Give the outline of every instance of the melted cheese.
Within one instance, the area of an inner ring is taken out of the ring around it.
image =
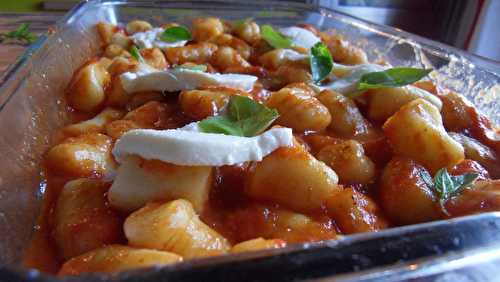
[[[149,72],[144,72],[140,71],[135,73],[129,72],[122,74],[120,77],[123,88],[128,93],[143,91],[162,91],[171,92],[185,90],[192,90],[204,86],[225,86],[240,89],[246,91],[251,91],[257,79],[255,76],[239,74],[227,74],[209,73],[181,68],[162,71]]]

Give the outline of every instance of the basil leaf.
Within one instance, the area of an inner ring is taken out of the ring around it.
[[[228,116],[216,116],[214,117],[209,117],[199,122],[198,126],[202,132],[209,133],[213,133],[230,135],[239,136],[244,136],[244,135],[240,127],[236,126],[234,120]]]
[[[201,131],[207,133],[215,133],[239,136],[251,137],[260,134],[266,129],[277,119],[279,115],[277,111],[269,108],[247,97],[246,97],[236,95],[231,97],[228,106],[226,115],[220,116],[210,117],[200,121],[198,125]]]
[[[133,44],[130,48],[129,52],[133,58],[134,57],[137,61],[142,62],[146,62],[140,53],[139,49],[134,45]]]
[[[291,38],[284,36],[275,30],[272,26],[268,25],[263,25],[261,28],[261,35],[262,37],[268,44],[277,49],[282,48],[291,48],[293,47],[293,43],[291,39]]]
[[[190,31],[186,28],[182,26],[173,26],[175,27],[170,27],[165,30],[160,36],[160,40],[161,40],[168,43],[172,43],[185,40],[188,41],[192,39],[192,37]]]
[[[464,189],[471,186],[476,179],[478,178],[479,174],[477,173],[467,173],[462,175],[456,176],[451,176],[453,182],[456,188],[454,192],[455,194],[459,193]]]
[[[23,36],[27,34],[30,26],[30,24],[26,23],[22,23],[17,29],[13,31],[8,33],[9,34],[14,37],[18,37]]]
[[[265,106],[249,98],[241,96],[233,96],[232,103],[229,103],[229,113],[234,119],[239,121],[244,136],[254,136],[260,134],[272,124],[279,116],[276,110],[268,108]]]
[[[310,53],[310,64],[313,81],[317,83],[325,79],[331,72],[333,68],[333,60],[331,55],[326,45],[321,42],[318,42],[311,48]]]
[[[435,188],[438,193],[440,198],[443,199],[448,199],[451,194],[454,190],[455,185],[445,167],[441,169],[440,170],[439,169],[434,178]]]
[[[205,65],[177,65],[179,66],[175,66],[174,69],[183,69],[196,71],[205,72],[207,71],[207,66]]]
[[[438,193],[439,197],[442,201],[449,199],[454,196],[460,193],[464,189],[472,185],[474,181],[478,178],[479,174],[477,173],[466,173],[462,175],[454,176],[449,174],[446,168],[441,168],[436,174],[434,178],[434,185],[435,189]]]
[[[0,34],[0,42],[2,42],[7,39],[17,40],[19,41],[23,41],[30,44],[36,41],[37,37],[35,34],[29,31],[30,25],[31,24],[25,23],[20,24],[15,30],[8,32],[9,33]]]
[[[418,81],[429,74],[433,69],[423,69],[404,67],[397,67],[378,72],[373,72],[365,74],[361,77],[358,87],[358,90],[364,90],[381,88],[392,87],[399,87],[414,83]]]
[[[434,184],[432,176],[431,176],[427,170],[423,169],[422,169],[418,171],[421,178],[428,188],[433,189],[434,189]]]

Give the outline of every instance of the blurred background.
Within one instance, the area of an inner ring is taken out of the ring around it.
[[[395,27],[472,52],[481,56],[500,61],[500,38],[498,29],[500,28],[500,0],[294,0],[301,2],[306,2],[331,7],[336,10],[370,21]],[[51,19],[71,8],[79,0],[0,0],[0,13],[28,13],[35,12],[51,15]],[[2,21],[0,14],[0,30]]]

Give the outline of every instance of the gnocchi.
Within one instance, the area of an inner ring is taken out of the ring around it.
[[[71,259],[65,262],[58,273],[60,276],[71,275],[77,275],[85,273],[112,273],[140,268],[166,265],[176,263],[182,261],[182,257],[172,253],[147,249],[137,249],[125,246],[117,245],[112,245],[96,249]]]
[[[198,42],[209,41],[224,33],[224,26],[221,20],[217,18],[210,17],[208,18],[196,18],[192,23],[192,28],[193,38]]]
[[[244,40],[248,43],[252,45],[258,43],[261,38],[260,28],[258,24],[256,22],[252,21],[246,21],[242,24],[234,27],[233,32],[235,35]]]
[[[182,91],[179,96],[179,103],[184,113],[188,116],[196,120],[201,120],[207,117],[216,115],[228,104],[230,97],[234,95],[249,96],[247,93],[229,88],[218,87],[216,88],[210,88],[202,90],[194,90]]]
[[[417,99],[405,105],[385,122],[383,129],[393,150],[396,155],[411,158],[423,165],[433,173],[444,167],[451,167],[464,159],[464,150],[462,146],[451,138],[444,129],[441,116],[438,109],[430,103],[422,99]]]
[[[364,154],[364,150],[361,144],[353,140],[349,140],[340,143],[326,146],[321,149],[316,156],[318,160],[322,161],[332,168],[337,174],[341,183],[351,183],[368,184],[374,181],[376,171],[374,163]]]
[[[188,46],[168,48],[166,51],[166,55],[167,59],[170,64],[179,65],[186,63],[204,64],[209,63],[211,59],[213,54],[217,51],[218,47],[217,45],[212,43],[206,42],[201,42],[201,43],[189,45]]]
[[[87,120],[67,126],[61,129],[59,133],[63,139],[67,137],[76,137],[88,133],[104,133],[106,124],[107,124],[115,120],[120,119],[124,115],[123,111],[118,110],[111,108],[106,108],[97,115],[91,119]]]
[[[353,65],[365,63],[367,62],[367,57],[365,52],[361,49],[353,45],[344,39],[341,35],[335,34],[332,35],[322,34],[323,40],[327,46],[331,53],[335,61],[349,65]]]
[[[194,210],[190,202],[181,199],[170,202],[164,204],[160,203],[149,203],[139,210],[131,214],[126,220],[124,224],[124,230],[127,238],[132,246],[154,249],[172,252],[180,255],[186,258],[205,256],[211,256],[225,253],[230,250],[230,245],[226,238],[223,237],[200,220]]]
[[[426,91],[423,91],[416,87],[412,86],[407,86],[405,87],[376,89],[368,91],[367,95],[369,96],[368,115],[372,120],[383,122],[395,113],[404,105],[413,100],[420,98],[424,99],[434,105],[440,111],[442,107],[442,103],[440,99]]]
[[[328,110],[331,116],[331,120],[329,127],[334,133],[341,137],[348,138],[359,136],[368,135],[370,131],[371,126],[365,118],[364,118],[355,104],[350,98],[346,97],[339,93],[334,91],[324,90],[316,97]]]
[[[339,190],[337,174],[329,167],[324,163],[316,159],[311,155],[299,144],[295,144],[295,146],[290,148],[281,148],[264,158],[261,162],[257,164],[254,171],[249,177],[246,192],[250,197],[258,199],[276,202],[287,206],[296,211],[308,213],[318,209],[324,204],[328,197]]]
[[[108,176],[114,172],[116,166],[111,154],[112,141],[110,137],[99,133],[90,133],[75,137],[67,138],[61,143],[55,146],[48,151],[45,157],[46,162],[48,167],[59,174],[66,175],[73,178],[99,176]]]
[[[298,131],[320,131],[326,128],[330,124],[331,116],[327,108],[308,92],[301,88],[296,87],[282,88],[279,92],[272,93],[266,103],[268,107],[276,109],[280,115],[277,121],[277,124],[290,127]]]
[[[126,26],[126,30],[128,34],[132,34],[140,32],[144,32],[149,30],[152,29],[152,25],[149,22],[141,20],[132,20],[134,21],[130,21]]]
[[[282,241],[284,240],[274,239],[266,240],[262,238],[257,238],[255,239],[254,239],[239,243],[239,244],[235,245],[231,248],[231,252],[234,253],[238,253],[252,251],[263,250],[268,249],[272,249],[284,247],[286,246],[286,242]]]
[[[90,63],[79,70],[75,73],[73,81],[70,84],[67,93],[68,100],[71,106],[78,110],[86,112],[93,112],[99,109],[105,100],[106,96],[104,91],[110,82],[110,76],[106,69],[104,69],[99,63]]]
[[[498,156],[495,151],[476,140],[475,139],[462,134],[452,132],[450,135],[452,138],[463,146],[465,158],[473,160],[477,162],[486,168],[491,176],[496,179],[496,178],[500,177],[500,160]]]
[[[122,221],[119,215],[108,206],[105,195],[109,187],[108,184],[98,180],[88,179],[77,179],[66,183],[59,196],[54,209],[54,237],[61,254],[66,259],[74,257],[105,245],[120,242],[122,237],[121,229]]]
[[[214,54],[211,60],[212,65],[219,68],[223,71],[225,71],[230,68],[234,68],[238,67],[245,68],[251,66],[237,51],[230,47],[225,46],[218,49]]]
[[[388,224],[377,204],[373,200],[359,192],[351,188],[346,188],[331,196],[326,202],[326,206],[328,213],[337,223],[342,231],[347,234],[375,231],[387,228]]]
[[[427,186],[422,178],[421,173],[426,169],[411,159],[395,158],[388,163],[384,169],[381,180],[380,193],[381,205],[387,216],[397,224],[412,224],[429,221],[440,217],[439,210],[437,206],[438,199],[435,193]]]
[[[163,53],[160,49],[156,48],[153,48],[149,49],[141,49],[140,53],[144,60],[146,64],[156,69],[162,70],[167,68],[169,66]]]

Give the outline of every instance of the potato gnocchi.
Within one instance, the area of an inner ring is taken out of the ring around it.
[[[417,81],[429,74],[427,70],[409,69],[422,75],[404,85],[370,85],[368,91],[362,87],[373,72],[388,71],[388,66],[370,64],[364,51],[347,41],[334,31],[321,31],[310,25],[282,28],[266,26],[251,19],[235,22],[210,17],[194,19],[189,28],[176,23],[153,24],[139,18],[118,26],[102,22],[95,26],[102,48],[100,53],[76,70],[65,92],[71,121],[55,132],[43,162],[48,189],[42,232],[55,254],[53,263],[58,275],[77,275],[90,272],[110,273],[145,267],[162,266],[198,258],[282,248],[291,244],[335,239],[348,234],[380,231],[387,228],[500,209],[500,156],[498,141],[491,137],[499,132],[461,95],[438,87],[430,80]],[[443,191],[433,177],[439,175],[453,178],[462,175],[474,178],[470,183],[455,183],[452,191]],[[321,74],[315,67],[317,50],[331,54],[332,68]],[[31,252],[31,262],[45,257]],[[273,36],[285,37],[285,43],[272,40]],[[131,82],[141,91],[131,91]],[[165,85],[169,80],[176,86]]]

